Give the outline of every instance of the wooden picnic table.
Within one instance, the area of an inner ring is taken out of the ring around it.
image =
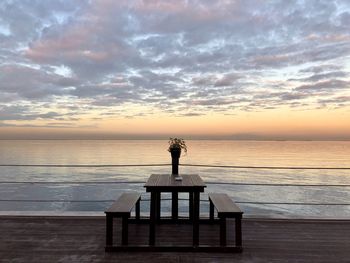
[[[162,174],[152,174],[144,186],[147,192],[151,192],[150,222],[149,245],[154,246],[155,245],[156,227],[156,223],[160,220],[161,202],[161,192],[168,192],[172,193],[172,220],[176,223],[178,219],[178,192],[189,192],[189,216],[193,226],[193,247],[197,247],[199,243],[199,216],[200,196],[200,192],[204,192],[206,185],[198,174],[184,174],[180,175]],[[180,176],[183,178],[180,182],[175,178]]]

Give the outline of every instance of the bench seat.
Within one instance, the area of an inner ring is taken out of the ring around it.
[[[242,248],[242,238],[241,221],[243,213],[241,210],[227,194],[221,193],[209,193],[210,209],[210,220],[214,223],[214,207],[217,211],[218,217],[220,221],[220,246],[226,246],[226,218],[235,218],[235,242],[236,247]]]
[[[127,247],[128,243],[128,220],[131,216],[131,211],[135,208],[136,220],[140,220],[140,203],[141,195],[135,192],[131,193],[124,193],[114,202],[110,208],[105,211],[106,217],[106,251],[113,246],[113,218],[118,217],[122,218],[122,245]]]

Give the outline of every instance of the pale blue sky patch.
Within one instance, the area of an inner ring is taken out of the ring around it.
[[[0,35],[2,35],[6,37],[10,36],[11,34],[11,32],[10,27],[6,24],[2,24],[0,20]]]
[[[55,73],[61,76],[66,77],[72,77],[73,75],[73,74],[72,70],[68,67],[64,65],[59,65],[61,66],[53,66],[54,70]]]

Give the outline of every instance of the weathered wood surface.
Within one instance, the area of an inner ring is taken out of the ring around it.
[[[243,214],[243,213],[239,207],[233,202],[227,194],[219,193],[209,193],[209,198],[214,205],[216,209],[219,216],[222,215],[233,213]]]
[[[105,237],[105,218],[80,218],[74,217],[68,218],[46,217],[0,217],[0,262],[130,262],[168,262],[286,262],[349,262],[350,256],[350,221],[319,221],[243,219],[243,242],[244,250],[242,254],[182,253],[171,252],[165,253],[104,253]],[[165,245],[192,244],[192,230],[190,225],[170,225],[159,225],[157,241]],[[130,235],[129,244],[147,244],[148,238],[148,225],[135,225],[131,224],[129,228]],[[201,244],[217,244],[219,240],[218,225],[200,225],[200,238]],[[119,242],[121,228],[120,221],[116,219],[115,230],[115,242]],[[233,224],[228,223],[228,233],[234,231]],[[228,234],[228,242],[233,242],[234,234]]]
[[[203,192],[206,185],[198,174],[181,174],[182,181],[176,181],[174,175],[168,174],[152,174],[144,186],[148,192],[156,188],[158,191],[165,192],[171,192],[175,190],[178,192],[183,192],[183,191],[187,192],[193,189],[193,190],[197,189],[198,191]]]
[[[127,214],[131,212],[131,211],[135,206],[136,202],[140,199],[141,195],[142,194],[136,193],[123,193],[112,205],[111,207],[107,209],[105,213],[122,214]]]

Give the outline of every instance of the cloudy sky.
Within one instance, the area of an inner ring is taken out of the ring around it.
[[[192,138],[283,139],[350,139],[350,2],[346,0],[267,1],[263,0],[202,1],[160,0],[79,0],[1,0],[0,5],[0,138],[121,138],[182,136]]]

